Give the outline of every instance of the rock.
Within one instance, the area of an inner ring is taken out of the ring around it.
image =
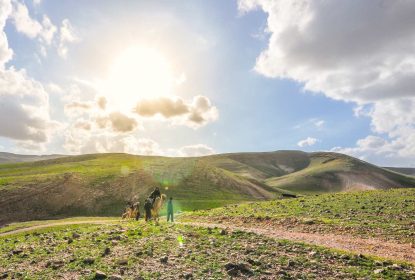
[[[315,221],[312,219],[304,219],[303,223],[307,225],[311,225],[315,224]]]
[[[103,254],[102,255],[103,257],[109,255],[111,251],[109,247],[106,247],[104,250]]]
[[[75,232],[72,234],[72,238],[76,239],[79,238],[80,238],[80,234],[79,234]]]
[[[20,249],[14,249],[16,250],[12,250],[12,254],[15,255],[16,255],[20,254],[24,251]]]
[[[238,264],[232,263],[227,263],[226,265],[225,263],[225,268],[229,276],[236,276],[240,273],[244,274],[245,275],[252,275],[253,273],[248,264],[244,263],[236,263]]]
[[[287,267],[292,267],[296,265],[296,263],[294,261],[290,260],[289,260],[287,264]]]
[[[382,274],[384,271],[384,269],[376,269],[375,271],[374,269],[374,274]]]
[[[62,261],[57,261],[53,263],[51,267],[55,270],[60,268],[60,267],[64,266],[64,262]]]
[[[261,262],[250,258],[248,258],[247,261],[249,264],[257,266],[261,265]]]
[[[121,259],[117,261],[117,264],[120,265],[127,265],[128,263],[128,259]]]
[[[93,258],[87,258],[83,260],[83,263],[87,265],[90,265],[94,263],[95,261],[95,259]]]
[[[135,256],[138,257],[142,256],[143,254],[143,252],[141,251],[137,251],[136,253],[135,251]]]
[[[106,279],[107,277],[107,276],[104,272],[100,271],[96,271],[93,279],[97,280]]]
[[[168,260],[168,258],[169,257],[165,256],[161,258],[160,257],[160,262],[164,264],[167,264]]]
[[[317,253],[316,251],[311,251],[309,254],[310,257],[314,257]]]
[[[107,279],[114,280],[122,280],[123,278],[119,275],[112,275]]]
[[[397,270],[401,270],[402,268],[403,267],[397,264],[393,264],[391,267],[392,269]]]

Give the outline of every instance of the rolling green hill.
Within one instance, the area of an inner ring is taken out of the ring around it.
[[[278,151],[263,153],[239,153],[187,158],[176,158],[144,156],[137,156],[125,154],[96,154],[65,157],[33,162],[0,164],[0,224],[16,221],[85,215],[120,215],[127,201],[138,199],[143,201],[155,186],[161,187],[163,192],[175,198],[176,210],[190,210],[211,208],[244,201],[264,200],[278,198],[285,192],[302,194],[356,190],[415,187],[415,178],[384,169],[345,155],[334,153],[307,153],[299,151]]]

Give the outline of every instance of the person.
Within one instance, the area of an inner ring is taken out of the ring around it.
[[[174,222],[173,211],[173,201],[172,203],[173,198],[171,196],[170,198],[167,205],[167,222],[169,222],[171,217],[171,222]]]
[[[157,197],[161,197],[161,193],[159,188],[157,186],[152,193],[151,193],[149,197],[151,200],[151,205],[153,206],[155,201]]]
[[[151,218],[151,216],[152,202],[150,198],[147,198],[144,205],[145,213],[145,221],[149,221]]]
[[[141,203],[137,202],[133,204],[133,210],[136,211],[135,220],[137,221],[140,217],[140,211],[139,206],[140,208],[140,204]]]

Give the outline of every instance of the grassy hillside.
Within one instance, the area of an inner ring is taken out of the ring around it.
[[[0,163],[6,163],[25,162],[29,162],[43,160],[52,159],[57,158],[64,157],[64,155],[23,155],[10,153],[4,152],[0,152]]]
[[[66,157],[33,162],[0,164],[0,225],[12,221],[19,221],[57,217],[111,215],[120,215],[127,201],[137,199],[143,201],[155,186],[160,187],[164,193],[175,198],[176,211],[212,208],[243,201],[250,201],[279,198],[283,192],[309,194],[355,190],[399,188],[415,186],[415,178],[378,167],[348,156],[334,153],[308,153],[297,151],[279,151],[266,153],[241,153],[216,155],[204,157],[178,158],[139,156],[124,154],[96,154]]]
[[[383,167],[386,169],[403,174],[409,175],[411,176],[415,176],[415,168],[411,168],[397,167]]]
[[[384,169],[368,163],[346,155],[335,153],[318,152],[309,154],[309,165],[301,170],[277,177],[270,177],[265,180],[265,183],[271,186],[304,194],[311,193],[320,193],[359,190],[388,189],[393,188],[415,187],[415,178]]]
[[[226,232],[219,229],[199,228],[181,225],[169,225],[162,223],[159,227],[141,222],[118,223],[107,225],[84,225],[56,226],[29,232],[0,237],[0,277],[12,279],[229,279],[319,279],[411,279],[415,273],[413,265],[377,259],[370,257],[326,249],[321,247],[273,239],[251,233],[239,231]]]
[[[12,221],[86,215],[120,215],[127,201],[134,199],[144,200],[155,186],[159,186],[164,193],[175,198],[176,210],[187,210],[212,208],[235,202],[271,198],[278,196],[278,192],[264,184],[253,179],[240,176],[206,163],[203,159],[195,158],[172,158],[136,156],[124,154],[97,154],[70,157],[27,163],[5,164],[0,165],[0,224]]]
[[[392,190],[368,191],[315,195],[293,199],[279,200],[264,202],[243,203],[238,205],[233,205],[206,211],[197,211],[186,216],[182,220],[195,220],[224,221],[228,220],[232,222],[237,221],[244,223],[252,222],[256,223],[273,224],[291,229],[296,228],[301,231],[354,234],[363,237],[375,236],[382,239],[415,244],[415,189],[396,189]]]

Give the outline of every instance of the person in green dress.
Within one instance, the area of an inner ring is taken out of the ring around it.
[[[173,213],[173,200],[172,202],[173,198],[171,196],[167,204],[167,222],[169,222],[171,218],[171,222],[174,222]]]

